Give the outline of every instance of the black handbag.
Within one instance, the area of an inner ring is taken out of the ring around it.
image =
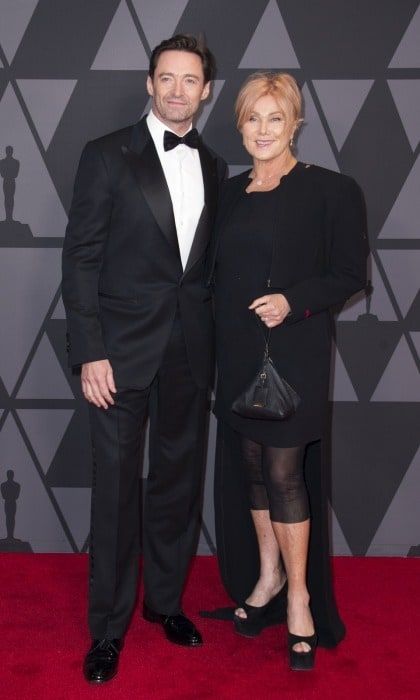
[[[265,342],[265,349],[261,367],[256,376],[250,384],[240,396],[236,398],[232,404],[232,411],[244,417],[269,420],[285,420],[294,414],[300,402],[300,398],[296,392],[278,373],[269,354],[269,344],[271,329],[269,329],[268,336]]]

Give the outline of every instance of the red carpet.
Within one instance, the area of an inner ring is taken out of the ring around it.
[[[337,558],[334,562],[337,598],[347,626],[347,639],[335,650],[318,649],[315,672],[298,674],[287,668],[284,627],[271,628],[253,641],[234,634],[229,623],[198,618],[197,610],[221,606],[228,602],[220,584],[215,559],[202,557],[195,560],[185,597],[185,609],[199,625],[205,638],[205,645],[197,649],[178,648],[163,639],[160,629],[141,620],[137,610],[126,640],[118,676],[106,686],[99,687],[87,685],[81,675],[81,662],[88,643],[85,615],[87,558],[83,555],[47,555],[3,554],[0,559],[2,589],[0,638],[2,646],[0,692],[2,700],[82,700],[86,699],[121,700],[223,699],[228,698],[301,700],[392,699],[420,697],[420,559]]]

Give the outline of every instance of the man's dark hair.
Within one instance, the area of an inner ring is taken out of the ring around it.
[[[149,74],[152,79],[160,56],[163,52],[170,50],[184,51],[193,53],[199,56],[202,62],[205,83],[213,79],[215,74],[215,60],[213,55],[207,47],[202,37],[197,38],[191,35],[178,34],[170,38],[162,41],[159,45],[154,48],[150,59]]]

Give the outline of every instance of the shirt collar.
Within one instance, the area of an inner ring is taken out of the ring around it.
[[[154,142],[163,148],[163,144],[164,132],[167,131],[175,132],[166,125],[156,116],[151,109],[146,119],[148,127]],[[192,128],[192,124],[190,124],[187,130],[184,135],[189,132]]]

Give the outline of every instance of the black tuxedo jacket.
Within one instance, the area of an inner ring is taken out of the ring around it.
[[[181,318],[191,370],[198,387],[205,387],[211,378],[213,363],[212,351],[213,337],[211,298],[205,283],[206,258],[217,201],[219,185],[225,176],[226,164],[202,143],[199,148],[204,183],[205,203],[197,228],[185,270],[182,269],[171,199],[162,168],[145,119],[138,123],[90,142],[84,148],[77,173],[63,250],[63,267],[62,290],[67,319],[67,345],[70,366],[107,358],[113,367],[117,388],[130,387],[144,388],[150,384],[159,366],[172,326],[177,307]]]

